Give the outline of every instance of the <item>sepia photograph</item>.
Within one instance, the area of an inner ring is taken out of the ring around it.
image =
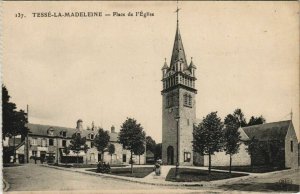
[[[298,193],[300,185],[299,168],[300,161],[299,66],[299,5],[297,1],[2,1],[2,23],[1,34],[2,134],[2,189],[3,193]]]

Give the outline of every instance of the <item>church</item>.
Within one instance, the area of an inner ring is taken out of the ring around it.
[[[208,166],[208,156],[201,156],[200,154],[193,152],[193,145],[192,147],[194,125],[198,124],[196,117],[196,102],[195,97],[198,91],[195,87],[196,75],[195,73],[196,69],[192,59],[188,64],[181,37],[179,27],[178,13],[179,9],[177,7],[177,24],[175,37],[170,64],[168,65],[166,59],[162,68],[162,78],[163,88],[161,92],[162,98],[162,162],[166,165],[172,165],[189,166],[193,165],[202,166]],[[268,165],[283,166],[286,168],[298,168],[298,141],[292,121],[288,120],[240,128],[241,138],[241,144],[239,152],[233,156],[233,165],[239,166],[258,165]],[[264,143],[266,146],[262,148],[265,152],[251,158],[247,151],[247,147],[245,141],[255,137],[259,141]],[[215,153],[212,157],[212,166],[229,166],[229,156],[223,151]],[[276,152],[273,144],[279,145]]]

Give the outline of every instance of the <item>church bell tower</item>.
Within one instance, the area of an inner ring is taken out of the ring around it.
[[[177,7],[177,24],[175,37],[171,59],[169,66],[168,65],[166,59],[162,68],[162,74],[163,90],[161,91],[162,97],[162,159],[164,164],[174,165],[178,162],[181,165],[193,165],[193,150],[192,146],[193,136],[193,126],[196,120],[196,103],[195,96],[197,92],[195,85],[196,78],[195,73],[196,67],[191,58],[190,64],[188,65],[179,29],[178,13],[179,9]]]

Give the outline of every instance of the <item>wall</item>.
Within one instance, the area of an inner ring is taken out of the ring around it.
[[[107,163],[114,164],[129,164],[130,155],[130,151],[126,150],[123,150],[123,146],[120,144],[115,142],[111,142],[114,144],[115,148],[115,153],[111,156],[108,152],[104,152],[104,156],[103,161]],[[99,158],[98,157],[98,153],[99,153],[95,147],[88,149],[86,156],[84,158],[84,162],[91,164],[96,163],[101,159]],[[140,156],[140,162],[141,164],[145,164],[145,154],[144,154]],[[134,156],[133,154],[133,159],[135,163],[135,164],[139,164],[139,156]],[[126,154],[126,162],[123,162],[123,154]],[[87,141],[88,146],[90,147],[90,146],[91,140]]]
[[[193,133],[193,125],[196,119],[196,105],[195,94],[186,90],[182,88],[177,88],[172,91],[163,94],[162,113],[162,160],[164,164],[167,164],[167,150],[169,146],[172,146],[174,150],[174,164],[176,164],[177,156],[177,122],[175,119],[178,115],[178,110],[180,115],[179,124],[179,136],[178,141],[179,141],[178,145],[179,149],[179,165],[193,165],[193,151],[192,146],[193,136],[192,131]],[[174,107],[167,107],[167,95],[172,94],[178,99],[179,94],[179,105],[177,100]],[[188,107],[183,105],[184,97],[185,92],[192,96],[192,107]],[[191,157],[189,162],[184,162],[184,153],[186,152],[190,153]]]
[[[240,149],[238,153],[232,156],[232,166],[246,166],[251,164],[251,159],[245,148],[246,148],[246,145],[242,143],[240,146]],[[211,157],[211,162],[212,166],[229,166],[230,160],[230,159],[229,155],[226,155],[224,151],[222,152],[217,152],[213,155]],[[204,158],[204,166],[208,166],[209,164],[209,159],[208,155],[205,155]]]
[[[291,123],[287,132],[285,139],[285,167],[290,168],[298,168],[298,143],[297,136],[296,136],[293,124]],[[291,151],[291,141],[293,141],[293,151]]]
[[[163,97],[162,108],[162,158],[163,164],[167,164],[167,148],[172,145],[174,152],[174,164],[176,164],[176,160],[177,156],[176,152],[177,146],[177,123],[175,119],[176,118],[178,109],[174,106],[169,108],[167,106],[167,96],[168,94],[172,94],[177,95],[179,90],[175,89],[173,91],[166,93],[163,94],[162,99]]]
[[[29,142],[28,147],[28,154],[29,158],[32,156],[32,151],[37,151],[37,156],[40,157],[40,152],[45,150],[46,154],[50,152],[53,153],[55,157],[55,161],[57,161],[57,157],[60,163],[60,161],[61,155],[59,154],[58,149],[63,148],[62,144],[62,140],[66,140],[66,146],[70,146],[70,139],[58,138],[39,137],[35,137],[29,136],[28,138]],[[129,164],[130,152],[127,150],[123,150],[123,148],[121,144],[114,142],[113,143],[115,146],[115,152],[113,155],[113,160],[111,160],[111,155],[107,152],[104,153],[104,161],[108,163],[118,164]],[[86,154],[83,158],[83,162],[89,164],[93,164],[98,163],[99,159],[98,158],[98,152],[96,148],[96,147],[91,148],[91,140],[87,140],[86,144],[87,144],[90,149],[88,149]],[[141,164],[145,164],[146,160],[146,154],[144,154],[140,156],[140,162]],[[133,159],[136,165],[139,163],[139,156],[134,156]],[[37,145],[31,145],[33,141],[32,140],[33,138],[37,139]],[[42,139],[46,139],[47,141],[46,146],[42,146]],[[123,163],[122,158],[123,160],[123,154],[126,154],[127,159],[125,163]],[[49,146],[49,138],[53,139],[53,146]],[[29,159],[29,162],[33,163],[35,161],[31,159]]]
[[[180,113],[180,124],[179,149],[180,147],[179,153],[180,157],[179,161],[180,165],[185,165],[189,166],[193,165],[193,149],[192,145],[193,137],[193,124],[195,123],[196,119],[196,114],[195,109],[196,111],[196,105],[195,94],[184,89],[180,88],[179,91],[179,99],[180,105],[179,103]],[[190,107],[186,106],[185,107],[183,103],[184,101],[184,94],[190,94],[192,97],[192,106]],[[187,152],[191,154],[191,158],[189,162],[185,162],[184,159],[184,153]]]

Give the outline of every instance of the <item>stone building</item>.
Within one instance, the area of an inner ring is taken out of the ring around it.
[[[174,165],[178,162],[179,165],[189,165],[208,166],[208,156],[202,156],[198,153],[194,153],[192,145],[194,124],[199,123],[196,117],[196,103],[195,96],[197,93],[195,86],[196,77],[195,73],[196,67],[191,59],[190,65],[188,65],[179,29],[178,12],[177,8],[177,24],[171,59],[169,66],[165,60],[162,70],[162,78],[163,88],[161,92],[162,96],[162,160],[164,164]],[[241,134],[242,141],[239,152],[233,156],[233,165],[238,166],[251,165],[249,164],[260,165],[266,165],[283,166],[289,168],[298,167],[298,142],[292,122],[292,121],[277,122],[241,128],[239,130]],[[248,146],[244,143],[254,137],[258,139],[261,150],[265,152],[258,153],[255,157],[251,157],[246,150]],[[212,157],[212,166],[229,166],[229,156],[222,152],[217,152]]]
[[[197,92],[195,88],[195,82],[196,78],[195,73],[196,67],[191,59],[190,65],[188,65],[179,29],[179,25],[178,16],[177,17],[177,26],[171,59],[170,66],[165,62],[162,68],[162,74],[163,90],[161,91],[162,97],[162,160],[164,164],[177,164],[177,152],[178,154],[178,161],[180,165],[193,165],[193,151],[192,146],[193,134],[192,136],[193,129],[193,125],[196,121],[196,105],[195,96]]]
[[[97,150],[93,142],[94,139],[97,134],[97,130],[93,125],[91,129],[83,129],[82,124],[82,120],[78,120],[76,128],[69,128],[56,126],[35,124],[30,123],[26,124],[30,131],[30,132],[23,143],[23,146],[19,148],[24,150],[25,155],[25,159],[29,162],[34,162],[34,156],[40,159],[43,158],[48,158],[52,157],[54,161],[59,163],[67,161],[73,163],[77,162],[76,160],[77,154],[73,153],[72,151],[67,155],[63,152],[63,148],[69,146],[71,138],[74,133],[81,133],[81,137],[86,137],[86,143],[89,148],[86,153],[82,151],[78,154],[79,158],[79,162],[84,163],[91,164],[96,163],[101,160],[102,156]],[[128,164],[130,159],[130,153],[128,150],[124,149],[122,145],[118,143],[118,134],[115,130],[113,125],[109,133],[110,139],[110,144],[114,144],[115,148],[115,153],[110,156],[108,152],[104,152],[104,161],[115,164]],[[133,156],[133,160],[137,165],[139,162],[144,165],[146,159],[144,154],[140,156]]]
[[[240,128],[241,138],[242,142],[240,146],[239,152],[233,156],[232,161],[232,166],[247,166],[251,165],[262,166],[264,165],[291,168],[298,168],[298,142],[297,138],[293,124],[291,120],[283,121],[268,123]],[[229,166],[229,155],[226,155],[225,152],[216,152],[212,157],[212,166]],[[253,139],[253,138],[257,140],[258,147],[259,149],[255,155],[251,158],[246,149],[247,147],[244,142]],[[207,166],[208,166],[208,156],[204,156],[204,160],[201,165]],[[201,161],[198,161],[198,165],[201,164]]]

